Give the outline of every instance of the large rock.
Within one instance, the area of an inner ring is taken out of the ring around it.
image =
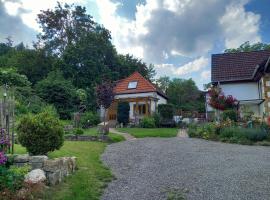
[[[46,160],[48,160],[48,157],[43,155],[44,156],[31,156],[29,160],[29,161],[31,165],[33,170],[35,169],[39,169],[43,168],[43,165]]]
[[[29,162],[29,158],[30,158],[28,154],[23,154],[25,155],[16,155],[14,158],[14,162],[17,163],[25,163]]]
[[[44,182],[46,179],[45,172],[43,170],[39,169],[37,169],[30,171],[25,177],[25,182],[30,183],[37,183]]]

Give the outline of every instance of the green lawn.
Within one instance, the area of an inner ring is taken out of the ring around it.
[[[123,136],[111,133],[108,134],[110,135],[108,135],[110,139],[114,142],[118,142],[126,140],[125,139]],[[93,127],[93,128],[84,129],[84,135],[90,135],[97,136],[98,134],[98,132],[97,127]]]
[[[178,129],[176,128],[118,128],[117,130],[121,132],[125,132],[130,134],[137,138],[150,137],[174,137],[177,135]]]
[[[103,152],[107,144],[100,142],[70,142],[66,141],[64,145],[60,150],[50,153],[48,157],[53,158],[65,156],[77,156],[77,163],[79,168],[74,175],[67,177],[64,182],[56,186],[52,187],[47,191],[44,199],[61,200],[86,200],[99,199],[102,193],[108,182],[112,180],[113,177],[110,170],[103,166],[102,162],[100,160],[100,156]],[[15,145],[15,153],[26,153],[25,149],[18,145]]]

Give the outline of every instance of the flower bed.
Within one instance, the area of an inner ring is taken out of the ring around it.
[[[245,123],[237,123],[228,119],[224,121],[219,123],[215,122],[202,124],[191,124],[188,129],[188,133],[190,137],[194,137],[218,141],[234,143],[245,144],[251,145],[252,144],[257,144],[270,145],[270,136],[268,127],[266,124],[262,123],[257,124],[249,128]]]

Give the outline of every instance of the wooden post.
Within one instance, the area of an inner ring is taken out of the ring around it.
[[[149,115],[148,106],[148,97],[145,101],[145,113],[147,117]]]
[[[150,97],[150,112],[149,112],[151,116],[152,114],[152,112],[151,107],[152,109],[151,103],[152,101]]]

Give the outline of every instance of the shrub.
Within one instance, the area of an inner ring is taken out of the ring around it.
[[[155,128],[155,121],[153,117],[144,117],[140,122],[140,126],[143,128]]]
[[[235,110],[231,109],[223,111],[222,116],[223,120],[225,120],[229,119],[235,122],[237,121],[237,112]]]
[[[18,139],[22,146],[26,147],[27,151],[31,154],[36,155],[42,155],[60,148],[63,144],[63,137],[64,131],[59,119],[58,119],[47,112],[45,112],[35,115],[28,115],[23,117],[20,122],[17,129],[18,131]]]
[[[94,113],[90,111],[85,113],[81,116],[80,122],[82,127],[85,128],[89,128],[96,125],[100,123],[100,118],[97,113]]]
[[[73,131],[75,135],[83,135],[84,134],[84,130],[79,128],[75,129],[73,130],[75,131]]]
[[[254,142],[261,141],[267,138],[267,133],[264,129],[256,128],[243,128],[235,127],[231,127],[229,128],[225,128],[221,130],[221,135],[220,133],[221,138],[228,139],[232,140],[232,138],[239,141],[240,142],[243,140],[248,140]]]
[[[27,165],[26,165],[22,167],[11,166],[9,169],[5,167],[0,167],[0,191],[2,191],[5,189],[7,189],[11,191],[15,191],[20,189],[23,185],[25,175],[27,174],[30,169],[31,168]]]
[[[130,107],[128,102],[120,102],[118,103],[117,112],[117,120],[119,123],[123,123],[125,126],[129,121],[129,115]]]
[[[190,124],[188,128],[188,133],[190,137],[196,137],[206,139],[216,139],[216,131],[215,124],[211,123],[207,123],[205,124],[200,125],[194,124]]]
[[[160,127],[161,119],[160,118],[160,114],[158,113],[154,113],[153,117],[155,122],[155,126],[158,127]]]
[[[158,107],[158,111],[162,119],[171,119],[173,118],[173,114],[174,110],[173,105],[169,104],[159,104]]]

